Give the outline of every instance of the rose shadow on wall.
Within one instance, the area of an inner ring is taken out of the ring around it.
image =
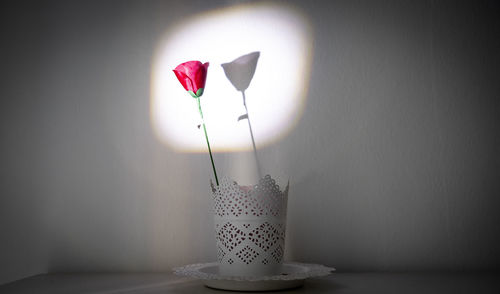
[[[210,63],[205,91],[202,100],[206,123],[209,128],[212,151],[234,151],[251,150],[252,146],[248,133],[248,125],[237,121],[238,115],[247,112],[245,108],[251,113],[253,135],[258,146],[269,144],[286,135],[295,125],[302,113],[308,87],[312,46],[310,25],[302,13],[290,7],[265,4],[250,4],[231,7],[197,15],[170,30],[159,44],[153,60],[151,78],[150,116],[152,126],[158,138],[176,151],[189,152],[206,152],[205,142],[197,126],[199,122],[198,113],[192,109],[195,101],[185,94],[171,71],[176,65],[187,60],[198,60]],[[247,105],[243,105],[239,94],[228,82],[223,69],[220,65],[241,55],[255,51],[260,51],[259,63],[250,87],[244,91],[249,98]]]
[[[243,105],[245,108],[245,113],[238,117],[238,121],[246,120],[248,124],[254,155],[256,163],[259,180],[263,175],[259,162],[255,140],[253,133],[251,121],[246,101],[245,91],[247,90],[254,75],[260,53],[261,52],[253,52],[239,57],[231,62],[222,64],[223,69],[226,76],[231,83],[242,95]]]

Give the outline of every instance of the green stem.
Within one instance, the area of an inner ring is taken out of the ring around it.
[[[219,185],[219,183],[218,179],[214,162],[213,158],[209,141],[205,124],[202,110],[201,105],[200,99],[199,97],[195,98],[197,99],[200,115],[202,119],[202,122],[206,140],[210,157],[213,170],[214,173],[217,186]]]

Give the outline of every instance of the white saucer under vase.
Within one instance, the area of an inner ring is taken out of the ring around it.
[[[336,269],[317,264],[311,264],[292,262],[286,262],[282,264],[280,272],[274,275],[258,276],[230,276],[220,274],[220,266],[219,262],[211,262],[213,263],[192,264],[181,267],[174,268],[174,273],[178,275],[186,276],[202,280],[207,287],[224,290],[241,291],[270,291],[290,289],[294,288],[301,287],[307,278],[326,276],[332,273]]]

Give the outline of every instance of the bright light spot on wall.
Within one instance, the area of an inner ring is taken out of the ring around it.
[[[191,60],[197,60],[210,63],[205,91],[201,99],[210,142],[214,151],[250,150],[252,146],[247,123],[243,120],[238,122],[236,118],[245,113],[241,93],[236,90],[226,77],[221,64],[229,62],[242,55],[255,51],[261,51],[254,77],[245,93],[248,109],[257,146],[266,145],[286,135],[294,126],[301,115],[308,87],[312,45],[311,33],[309,25],[304,16],[295,10],[284,6],[254,5],[244,5],[194,16],[169,31],[158,47],[153,62],[151,88],[151,119],[152,125],[159,139],[178,151],[206,152],[206,144],[203,131],[196,128],[200,121],[196,100],[187,94],[176,78],[172,70],[180,63]]]

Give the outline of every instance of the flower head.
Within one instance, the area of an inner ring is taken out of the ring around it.
[[[185,89],[193,98],[201,97],[204,91],[209,63],[207,62],[203,64],[199,61],[189,61],[183,63],[179,65],[173,70],[176,76]]]

